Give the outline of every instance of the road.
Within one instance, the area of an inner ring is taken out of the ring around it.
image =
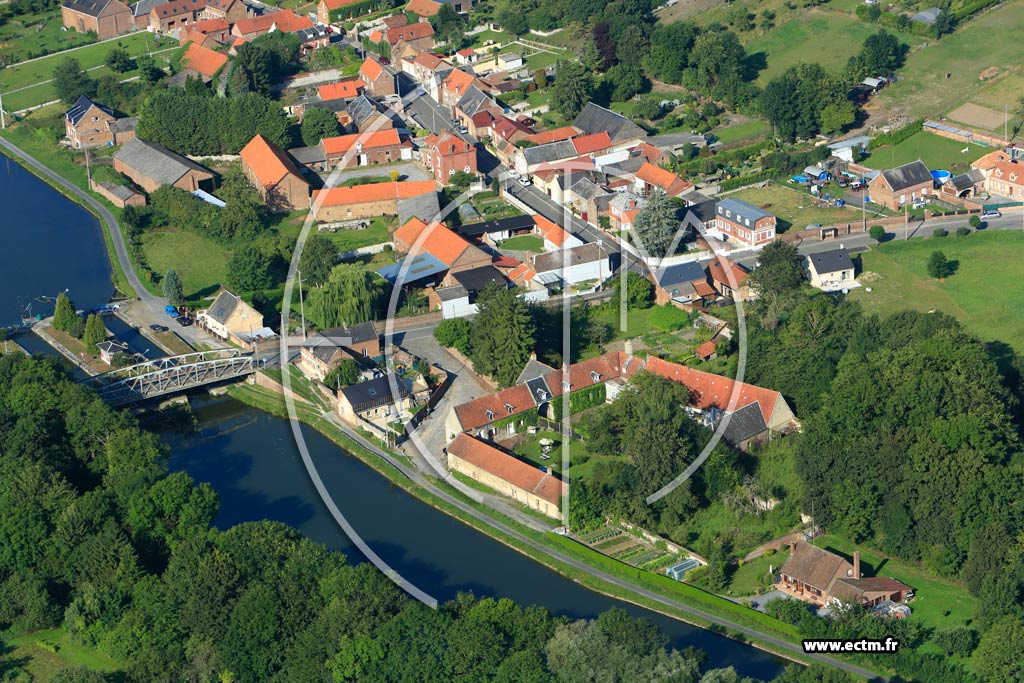
[[[0,137],[0,147],[9,154],[17,158],[24,164],[59,187],[66,194],[70,195],[90,209],[95,215],[99,216],[114,246],[115,254],[129,284],[136,294],[137,299],[143,304],[148,315],[136,316],[135,322],[141,326],[156,322],[167,326],[169,319],[164,312],[167,300],[149,293],[134,271],[123,235],[116,218],[103,204],[88,193],[48,168],[42,163],[6,139]],[[193,326],[177,329],[178,333],[189,343],[195,346],[199,344],[217,347],[224,345],[217,340]]]

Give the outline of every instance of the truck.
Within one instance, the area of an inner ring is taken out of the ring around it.
[[[165,306],[165,312],[168,316],[172,318],[176,318],[180,315],[177,309],[174,305],[169,304]]]

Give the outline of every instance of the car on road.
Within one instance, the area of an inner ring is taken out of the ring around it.
[[[459,133],[464,134],[464,135],[469,133],[469,129],[465,126],[459,126],[458,129]]]
[[[513,179],[520,179],[520,175],[516,170],[512,169],[511,168],[508,172],[508,177],[512,178]]]
[[[155,332],[165,332],[169,329],[163,325],[154,323],[149,325],[150,329]]]
[[[529,177],[523,176],[518,179],[518,183],[524,187],[529,186],[533,183],[532,182]]]
[[[172,318],[179,318],[180,314],[175,306],[169,304],[165,306],[164,310],[167,315]]]
[[[1001,213],[997,210],[989,210],[981,214],[980,218],[983,220],[989,220],[994,219],[1001,218]]]
[[[192,325],[193,321],[189,317],[180,316],[175,320],[180,326],[185,327]]]

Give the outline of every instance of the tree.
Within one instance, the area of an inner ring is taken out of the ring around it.
[[[80,318],[76,313],[74,305],[70,298],[63,292],[58,295],[55,306],[52,325],[56,329],[68,333]]]
[[[324,385],[336,391],[342,387],[349,386],[358,382],[361,374],[361,369],[358,363],[351,359],[342,359],[337,366],[326,375],[323,381]]]
[[[95,314],[89,314],[86,320],[83,336],[83,341],[86,345],[88,351],[93,354],[97,354],[99,351],[96,345],[106,340],[107,336],[107,331],[101,318]]]
[[[802,257],[795,246],[777,239],[762,250],[757,267],[753,270],[748,280],[752,289],[758,293],[758,301],[755,307],[761,322],[767,329],[773,329],[786,309],[792,306],[797,299],[805,277]]]
[[[461,48],[465,41],[465,20],[457,13],[452,5],[444,3],[430,20],[438,39],[444,42],[450,51],[455,51]]]
[[[124,73],[133,69],[135,65],[128,52],[122,48],[115,47],[108,51],[105,58],[105,65],[117,73]]]
[[[517,290],[500,287],[493,282],[477,295],[478,313],[473,325],[470,346],[471,358],[477,372],[493,377],[501,386],[512,386],[523,367],[529,359],[535,345],[535,325],[528,306],[518,295]]]
[[[639,66],[631,63],[621,63],[609,68],[605,75],[605,81],[613,87],[611,97],[613,101],[628,101],[645,88],[645,80]]]
[[[664,111],[660,103],[656,98],[650,97],[645,97],[636,102],[633,112],[635,116],[649,120],[653,120],[659,118],[663,115]]]
[[[383,293],[380,285],[373,275],[356,264],[343,263],[333,267],[324,285],[309,292],[308,307],[311,312],[311,317],[321,329],[353,324],[373,320],[378,313],[379,301]]]
[[[178,304],[184,299],[182,283],[175,269],[170,269],[164,274],[163,285],[163,292],[166,299],[172,304]]]
[[[96,83],[83,70],[77,59],[68,57],[62,60],[55,68],[53,74],[53,85],[58,98],[68,105],[74,104],[81,96],[94,97],[96,90]]]
[[[441,322],[435,329],[433,335],[436,341],[442,346],[456,349],[465,355],[469,355],[470,347],[470,340],[472,332],[472,324],[464,318],[452,318]]]
[[[1019,683],[1024,677],[1024,659],[1019,655],[1024,649],[1024,622],[1010,617],[1006,617],[995,623],[982,637],[975,654],[978,670],[986,683]]]
[[[559,62],[557,67],[556,78],[551,90],[550,102],[552,107],[568,120],[573,120],[591,99],[594,89],[593,80],[582,64],[575,62]]]
[[[629,270],[626,274],[626,303],[628,308],[637,309],[649,308],[652,304],[654,299],[654,287],[648,279],[639,274]],[[621,278],[616,278],[616,289],[614,300],[621,301],[621,290],[622,282]]]
[[[77,666],[63,669],[57,672],[50,680],[54,683],[107,683],[110,679],[104,674],[98,671],[91,670],[83,666]]]
[[[316,287],[323,285],[327,280],[338,259],[338,249],[334,242],[324,235],[314,234],[305,242],[298,267],[307,286]]]
[[[164,70],[157,66],[155,59],[150,55],[141,55],[135,59],[135,65],[139,73],[139,78],[142,83],[148,86],[154,84],[160,80],[165,74]]]
[[[876,241],[881,242],[884,238],[886,233],[884,227],[880,225],[874,225],[869,229],[869,233],[870,237]]]
[[[894,35],[883,30],[866,38],[860,52],[849,60],[847,67],[848,76],[851,81],[858,82],[867,77],[873,77],[890,74],[902,66],[909,48]]]
[[[661,258],[671,255],[670,249],[678,247],[686,237],[686,230],[682,227],[678,217],[678,209],[662,190],[655,190],[648,198],[646,203],[639,209],[633,224],[633,232],[639,245],[649,256]]]
[[[318,145],[322,139],[334,137],[341,134],[342,129],[336,115],[329,109],[318,107],[312,107],[305,110],[301,126],[301,136],[304,143],[308,146]]]
[[[273,278],[270,270],[271,260],[258,245],[248,243],[239,247],[231,258],[228,264],[227,279],[228,283],[233,289],[244,292],[266,289],[273,285]]]
[[[981,218],[977,215],[972,215],[969,219],[969,225],[975,229],[979,229],[981,225]]]
[[[927,271],[930,276],[936,279],[943,279],[947,277],[951,274],[951,269],[949,261],[943,252],[939,251],[934,251],[929,258],[927,265]]]

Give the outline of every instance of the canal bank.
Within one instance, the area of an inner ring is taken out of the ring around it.
[[[427,504],[382,477],[355,458],[339,458],[338,448],[318,432],[307,430],[307,440],[317,442],[317,464],[348,514],[351,505],[359,511],[358,529],[381,555],[389,558],[405,574],[417,575],[419,584],[442,599],[462,590],[512,598],[524,604],[542,604],[552,611],[574,617],[593,616],[612,606],[627,604],[592,592],[502,544],[517,547],[507,536],[523,533],[498,523],[487,526],[483,533],[455,519],[469,520],[437,503]],[[174,463],[200,481],[211,481],[223,498],[222,514],[229,520],[272,518],[302,528],[313,516],[318,520],[310,536],[344,550],[348,545],[316,496],[297,455],[293,438],[285,421],[246,408],[237,414],[256,425],[267,419],[278,420],[274,438],[251,438],[240,463],[218,451],[212,436],[174,445]],[[6,195],[0,188],[0,201],[25,207],[24,221],[7,231],[32,235],[27,211],[33,206],[71,207],[79,213],[63,223],[64,231],[55,242],[36,242],[21,254],[5,253],[0,260],[18,258],[30,264],[44,256],[50,259],[49,246],[71,247],[76,256],[100,254],[102,267],[90,273],[83,269],[58,270],[59,277],[72,282],[50,290],[69,288],[77,291],[98,277],[109,282],[110,268],[94,232],[102,232],[97,219],[60,196],[55,202],[52,190],[36,178],[33,180],[51,195],[32,187],[28,193]],[[769,680],[780,670],[782,660],[744,644],[631,605],[632,612],[646,616],[668,632],[677,647],[694,646],[708,651],[713,666],[733,665],[747,675]],[[364,472],[355,478],[365,485],[349,490],[347,477],[328,474],[357,462]],[[247,480],[258,464],[250,458],[259,458],[259,468],[271,467],[271,474],[246,485],[246,494],[239,500],[231,493]],[[275,487],[283,481],[304,482],[303,495],[276,496]],[[635,599],[656,610],[660,595],[634,587]],[[564,555],[565,566],[551,565],[568,574],[584,565]],[[691,619],[705,626],[715,623],[715,616],[707,613],[704,623],[691,609]],[[401,499],[401,519],[391,520],[392,508]],[[0,300],[16,292],[5,279]],[[623,591],[631,589],[626,582],[608,576]],[[374,488],[365,483],[367,472],[380,486]],[[778,641],[780,652],[794,644]],[[231,425],[224,438],[241,430]],[[377,490],[379,497],[365,496],[369,489]],[[288,471],[272,471],[289,462]],[[388,524],[382,524],[381,513],[388,513]],[[447,504],[469,505],[449,498]],[[360,515],[367,511],[377,513],[365,518]],[[107,283],[105,301],[112,289]],[[577,596],[566,602],[564,595]],[[342,448],[343,454],[356,449]]]

